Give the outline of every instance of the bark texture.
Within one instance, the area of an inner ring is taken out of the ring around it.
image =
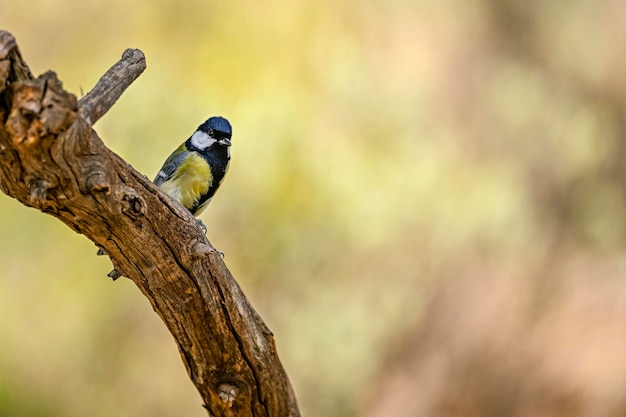
[[[64,91],[61,83],[52,71],[35,78],[22,58],[15,40],[8,32],[0,32],[0,190],[26,205],[55,216],[77,232],[85,235],[109,255],[117,272],[131,279],[148,299],[174,337],[190,377],[200,393],[211,416],[299,416],[295,396],[276,352],[273,335],[251,306],[220,257],[212,247],[189,212],[154,186],[150,181],[106,147],[91,126],[112,106],[122,93],[145,68],[145,60],[140,50],[127,50],[120,61],[105,74],[94,89],[79,101],[71,94]]]

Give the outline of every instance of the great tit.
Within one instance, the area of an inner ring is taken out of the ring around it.
[[[217,116],[210,118],[200,125],[192,135],[168,157],[153,182],[162,190],[180,203],[196,217],[206,208],[223,180],[229,166],[232,129],[231,125],[225,118]],[[119,277],[119,273],[115,269],[108,275],[115,280]],[[206,227],[201,220],[197,219],[198,223],[206,234]],[[96,254],[105,255],[104,251],[100,248]]]
[[[162,190],[180,203],[196,217],[207,207],[222,182],[229,167],[232,130],[230,123],[223,117],[217,116],[210,118],[200,125],[194,133],[178,148],[168,157],[153,182]],[[202,222],[197,220],[205,233],[207,229]]]

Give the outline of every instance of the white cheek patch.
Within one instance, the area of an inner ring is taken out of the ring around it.
[[[196,131],[191,138],[191,144],[196,148],[203,150],[209,147],[214,144],[216,140],[210,137],[207,133],[200,131]]]

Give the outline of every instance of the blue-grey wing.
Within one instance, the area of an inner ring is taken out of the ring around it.
[[[155,185],[159,186],[171,178],[178,168],[182,163],[185,159],[189,153],[183,144],[177,149],[169,156],[156,176],[153,182]]]

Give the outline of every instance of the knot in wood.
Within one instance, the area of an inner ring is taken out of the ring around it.
[[[42,107],[41,100],[43,93],[43,83],[36,81],[27,81],[29,82],[18,83],[13,85],[13,98],[10,113],[6,123],[7,132],[11,135],[14,144],[30,146],[38,142],[45,130],[41,122],[38,117]]]
[[[86,191],[91,194],[96,193],[103,193],[108,194],[110,191],[110,184],[107,178],[106,174],[102,165],[98,163],[94,163],[89,166],[86,173],[86,179],[85,181]]]
[[[42,107],[42,103],[38,101],[34,97],[25,97],[24,101],[19,104],[19,111],[22,117],[23,117],[27,120],[31,120],[35,118],[40,112]]]
[[[6,124],[7,130],[10,134],[14,144],[31,146],[40,142],[40,138],[57,135],[65,131],[75,119],[77,108],[77,100],[73,95],[64,91],[62,85],[53,72],[47,72],[35,80],[28,80],[11,84],[12,92],[12,100],[11,109]]]
[[[225,404],[228,408],[232,408],[233,403],[238,393],[238,389],[234,386],[230,384],[224,383],[219,385],[218,389],[219,393],[219,397]]]
[[[120,200],[121,200],[121,211],[130,217],[135,220],[141,217],[145,214],[145,204],[144,200],[136,190],[130,187],[124,186],[121,192],[122,196]]]
[[[49,184],[46,180],[40,179],[34,179],[29,183],[30,193],[30,200],[31,204],[40,205],[47,200],[47,192]]]

